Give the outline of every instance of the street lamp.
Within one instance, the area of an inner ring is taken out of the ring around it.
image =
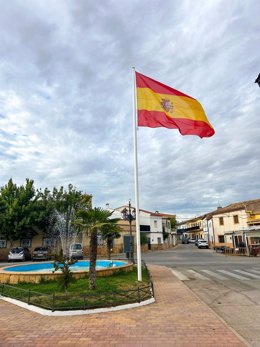
[[[129,257],[134,264],[134,249],[132,233],[132,221],[136,219],[136,212],[134,208],[132,211],[131,207],[131,203],[129,200],[128,208],[129,209],[125,208],[121,211],[121,214],[123,219],[128,221],[129,223],[130,240],[129,247]]]

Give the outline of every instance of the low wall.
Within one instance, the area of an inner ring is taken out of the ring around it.
[[[150,247],[151,245],[151,250],[155,251],[159,250],[163,250],[175,248],[174,247],[173,245],[165,244],[151,244]]]
[[[48,281],[55,280],[61,276],[62,276],[62,273],[35,272],[35,273],[30,272],[24,273],[26,272],[8,272],[3,270],[10,267],[6,268],[0,269],[0,283],[13,284],[22,283],[20,282],[29,283],[39,283],[42,281]],[[115,267],[108,268],[104,269],[96,269],[96,277],[103,277],[110,276],[120,271],[128,272],[133,270],[133,264],[131,263],[126,265]],[[81,271],[77,271],[73,272],[73,278],[78,279],[86,277],[89,271],[87,270],[83,270]]]

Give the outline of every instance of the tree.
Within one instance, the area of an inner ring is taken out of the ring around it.
[[[39,207],[38,203],[39,197],[34,187],[34,181],[27,178],[25,185],[18,186],[10,179],[7,184],[0,189],[0,204],[1,208],[0,215],[0,234],[12,243],[17,239],[33,237],[37,232],[37,228],[41,222],[41,216],[39,213]]]
[[[171,218],[170,220],[171,226],[172,231],[174,229],[176,229],[177,222],[176,218]]]
[[[58,282],[60,288],[66,292],[70,284],[74,281],[72,271],[71,273],[70,266],[74,264],[78,261],[77,260],[71,259],[66,258],[61,255],[55,255],[53,264],[54,268],[53,272],[61,270],[62,276],[59,277]]]
[[[121,229],[119,225],[115,223],[111,223],[109,224],[105,224],[101,226],[100,230],[100,234],[105,241],[106,241],[107,251],[107,258],[110,259],[111,259],[111,250],[113,246],[113,240],[116,238],[120,238],[121,234]]]
[[[103,225],[116,223],[119,219],[109,219],[113,212],[97,207],[86,210],[80,210],[77,214],[78,218],[77,223],[79,226],[83,227],[90,236],[90,256],[89,279],[89,289],[93,290],[96,289],[96,271],[97,249],[97,239],[98,231]]]
[[[141,245],[144,245],[148,243],[148,240],[147,235],[141,232],[140,235],[140,241]]]
[[[48,188],[45,188],[42,192],[42,189],[37,190],[38,198],[37,208],[38,212],[39,220],[38,226],[41,231],[46,235],[48,235],[51,231],[50,232],[52,225],[51,220],[51,216],[55,207],[53,196],[51,192]]]
[[[62,186],[60,189],[54,188],[52,192],[46,188],[42,191],[41,189],[37,190],[34,187],[34,181],[27,178],[25,185],[18,186],[10,179],[6,185],[0,188],[0,234],[12,243],[16,240],[23,238],[30,238],[37,234],[39,230],[43,231],[47,236],[56,236],[53,226],[55,221],[51,217],[55,209],[65,214],[66,220],[66,228],[67,228],[77,210],[91,208],[92,200],[92,196],[78,191],[70,183],[67,192]]]

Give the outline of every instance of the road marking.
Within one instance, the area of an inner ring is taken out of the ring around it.
[[[260,279],[260,275],[253,274],[242,270],[235,270],[235,271],[248,276],[253,278]]]
[[[185,275],[180,272],[176,270],[172,270],[174,269],[170,270],[172,271],[173,275],[175,275],[178,279],[182,281],[189,280],[189,278],[185,276]]]
[[[251,279],[238,275],[233,273],[225,270],[217,270],[217,271],[225,274],[231,277],[233,277],[237,279],[244,280],[249,280]]]
[[[200,270],[204,272],[212,277],[222,280],[227,280],[227,278],[221,275],[216,273],[209,270]]]
[[[217,270],[215,271],[222,273],[221,274],[217,273],[209,270],[201,269],[200,271],[216,279],[224,281],[229,279],[227,278],[232,277],[239,280],[252,280],[252,278],[256,279],[260,279],[260,271],[256,270],[250,270],[251,272],[255,272],[256,274],[251,273],[247,271],[239,270],[233,270],[238,273],[236,273],[230,272],[232,271],[222,270]],[[189,277],[188,277],[180,271],[172,269],[171,270],[174,276],[176,276],[179,280],[183,281],[187,281],[196,278],[194,279],[207,280],[212,280],[212,278],[209,278],[191,269],[185,269],[185,270],[189,275]],[[225,277],[222,274],[228,277]],[[244,275],[246,276],[241,276]],[[244,277],[247,276],[249,277]]]
[[[187,272],[188,272],[194,276],[195,278],[203,280],[208,280],[210,279],[193,270],[187,270]]]

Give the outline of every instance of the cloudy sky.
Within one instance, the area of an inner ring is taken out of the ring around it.
[[[260,198],[260,87],[254,82],[260,70],[260,2],[256,0],[203,0],[194,1],[148,0],[12,0],[0,2],[0,186],[5,185],[11,176],[16,184],[24,184],[26,177],[34,180],[36,188],[67,186],[70,182],[79,190],[92,194],[94,205],[104,207],[107,202],[112,207],[122,206],[131,198],[134,205],[132,110],[132,65],[141,73],[192,96],[200,101],[216,133],[214,137],[201,139],[196,136],[181,136],[177,130],[138,128],[138,144],[140,207],[154,211],[176,213],[178,219],[190,216],[196,216],[236,201]]]

